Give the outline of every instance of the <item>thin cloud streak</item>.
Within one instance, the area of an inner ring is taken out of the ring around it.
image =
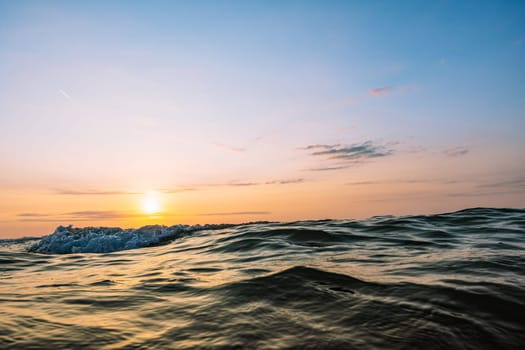
[[[240,187],[249,187],[269,185],[279,185],[298,184],[307,181],[303,178],[291,178],[289,179],[285,178],[283,179],[278,179],[258,182],[244,181],[245,182],[237,181],[233,181],[225,183],[198,184],[185,187],[163,188],[157,190],[157,192],[164,194],[174,194],[187,192],[200,191],[215,188]],[[126,191],[116,190],[78,189],[80,190],[62,189],[55,189],[53,193],[61,195],[95,196],[118,195],[143,195],[147,192]]]
[[[203,189],[217,187],[249,187],[269,185],[279,185],[296,184],[300,183],[305,182],[305,178],[291,178],[289,179],[280,179],[272,180],[261,182],[252,182],[248,181],[244,182],[240,182],[234,181],[226,183],[210,184],[203,184],[194,186],[197,189]]]
[[[446,196],[450,197],[481,197],[499,195],[507,195],[520,194],[524,192],[525,192],[525,189],[516,189],[518,190],[508,191],[504,191],[482,192],[465,192],[451,193]]]
[[[183,187],[179,188],[166,188],[158,190],[158,192],[165,194],[174,194],[188,192],[197,191],[200,189],[193,187]]]
[[[80,190],[60,189],[56,189],[54,190],[56,194],[65,195],[133,195],[144,194],[141,192],[124,191],[114,190],[102,190],[90,189]]]
[[[18,222],[53,222],[58,223],[81,222],[91,221],[110,220],[128,219],[137,218],[143,218],[149,216],[144,214],[138,213],[115,211],[108,211],[87,210],[83,211],[78,211],[52,214],[48,213],[20,213],[15,215],[19,217]],[[269,215],[273,213],[269,211],[240,211],[238,212],[223,212],[194,214],[197,216],[226,216],[249,215]],[[161,217],[170,217],[179,216],[179,215],[167,213],[157,213],[152,216]]]
[[[130,213],[115,211],[105,211],[88,210],[84,211],[69,212],[61,215],[67,216],[90,219],[92,218],[97,219],[107,219],[122,218],[139,217],[144,216],[138,214]]]
[[[465,147],[459,146],[460,147],[455,147],[447,149],[443,151],[443,154],[449,157],[456,157],[466,155],[470,151],[469,149]]]
[[[64,218],[51,218],[49,219],[43,218],[39,219],[20,219],[16,221],[21,222],[27,222],[48,223],[62,223],[66,224],[72,222],[82,222],[89,221],[86,219]]]
[[[385,145],[379,145],[369,140],[364,142],[343,146],[336,144],[332,145],[324,144],[309,145],[300,149],[314,151],[309,154],[311,156],[323,159],[325,161],[336,161],[339,163],[320,166],[308,169],[314,171],[324,171],[344,169],[367,160],[377,158],[393,155],[395,151],[389,147],[397,143],[389,143]]]
[[[302,183],[306,180],[302,178],[296,178],[296,179],[279,180],[269,181],[264,183],[267,185],[272,185],[277,184],[281,185],[288,184],[293,184]]]
[[[431,183],[438,184],[455,184],[461,181],[453,180],[427,179],[396,179],[394,180],[385,180],[367,181],[363,181],[349,182],[344,185],[351,186],[363,186],[374,185],[395,184],[427,184]]]
[[[16,214],[16,216],[21,217],[44,217],[49,216],[49,214],[33,213],[18,213],[20,214]]]
[[[513,187],[525,187],[525,178],[521,178],[523,179],[517,179],[504,181],[489,183],[479,185],[478,187],[484,188],[488,188]]]
[[[55,222],[78,221],[94,221],[92,220],[122,219],[144,217],[144,215],[137,213],[114,211],[105,211],[88,210],[84,211],[80,211],[60,213],[56,214],[44,213],[20,213],[15,216],[22,218],[17,221],[26,222]]]
[[[68,93],[61,89],[59,89],[59,91],[62,95],[62,96],[71,101],[72,100],[70,95]]]
[[[318,156],[326,156],[330,159],[356,160],[370,158],[382,157],[387,156],[393,154],[392,150],[387,149],[383,146],[374,145],[370,140],[361,144],[356,144],[345,147],[338,148],[334,147],[335,148],[326,149],[322,151],[318,151],[311,153],[311,155]]]
[[[227,145],[222,143],[214,142],[213,145],[219,148],[234,152],[240,153],[248,151],[247,150],[247,149],[243,147],[238,147]]]
[[[328,171],[337,170],[346,169],[350,167],[350,165],[345,165],[341,166],[334,166],[311,168],[305,170],[312,171]]]
[[[394,88],[389,86],[385,86],[385,87],[374,88],[369,90],[368,93],[371,96],[385,96],[391,93],[394,89]]]
[[[209,213],[195,214],[198,216],[227,216],[248,215],[269,215],[272,213],[269,211],[243,211],[239,212],[227,212]]]
[[[313,145],[309,145],[304,147],[300,147],[297,149],[301,150],[305,150],[320,149],[330,149],[335,148],[341,146],[340,144],[331,144],[333,145],[325,144],[315,144]]]

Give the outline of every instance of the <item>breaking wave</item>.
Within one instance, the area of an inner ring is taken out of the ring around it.
[[[231,227],[232,225],[224,224],[219,225],[197,225],[193,226],[185,225],[166,226],[160,225],[150,225],[142,227],[138,229],[124,229],[116,227],[96,227],[76,228],[71,226],[59,226],[54,233],[43,238],[29,248],[29,251],[34,252],[52,254],[83,253],[105,253],[123,250],[133,249],[158,245],[169,242],[192,232],[200,230],[207,230]]]

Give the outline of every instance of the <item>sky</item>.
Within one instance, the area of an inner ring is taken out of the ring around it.
[[[319,219],[351,219],[382,215],[402,215],[446,212],[471,207],[525,207],[525,2],[519,1],[46,1],[0,1],[0,238],[47,235],[59,225],[136,227],[149,224],[182,224]]]

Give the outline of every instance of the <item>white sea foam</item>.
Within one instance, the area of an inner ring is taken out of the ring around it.
[[[232,225],[197,225],[193,226],[185,225],[166,226],[158,225],[151,225],[142,227],[138,229],[128,229],[105,227],[96,227],[76,228],[71,226],[59,226],[53,234],[43,237],[41,240],[30,246],[29,251],[34,252],[52,254],[85,253],[104,253],[138,248],[162,244],[164,242],[168,242],[197,230],[214,229],[229,227]]]

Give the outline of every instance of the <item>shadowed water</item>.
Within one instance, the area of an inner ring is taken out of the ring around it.
[[[525,210],[478,208],[438,216],[376,217],[365,220],[307,221],[288,223],[259,223],[202,227],[176,226],[168,227],[150,226],[137,230],[62,227],[46,239],[0,240],[0,348],[40,349],[44,348],[121,349],[228,349],[232,348],[263,349],[525,349]]]

